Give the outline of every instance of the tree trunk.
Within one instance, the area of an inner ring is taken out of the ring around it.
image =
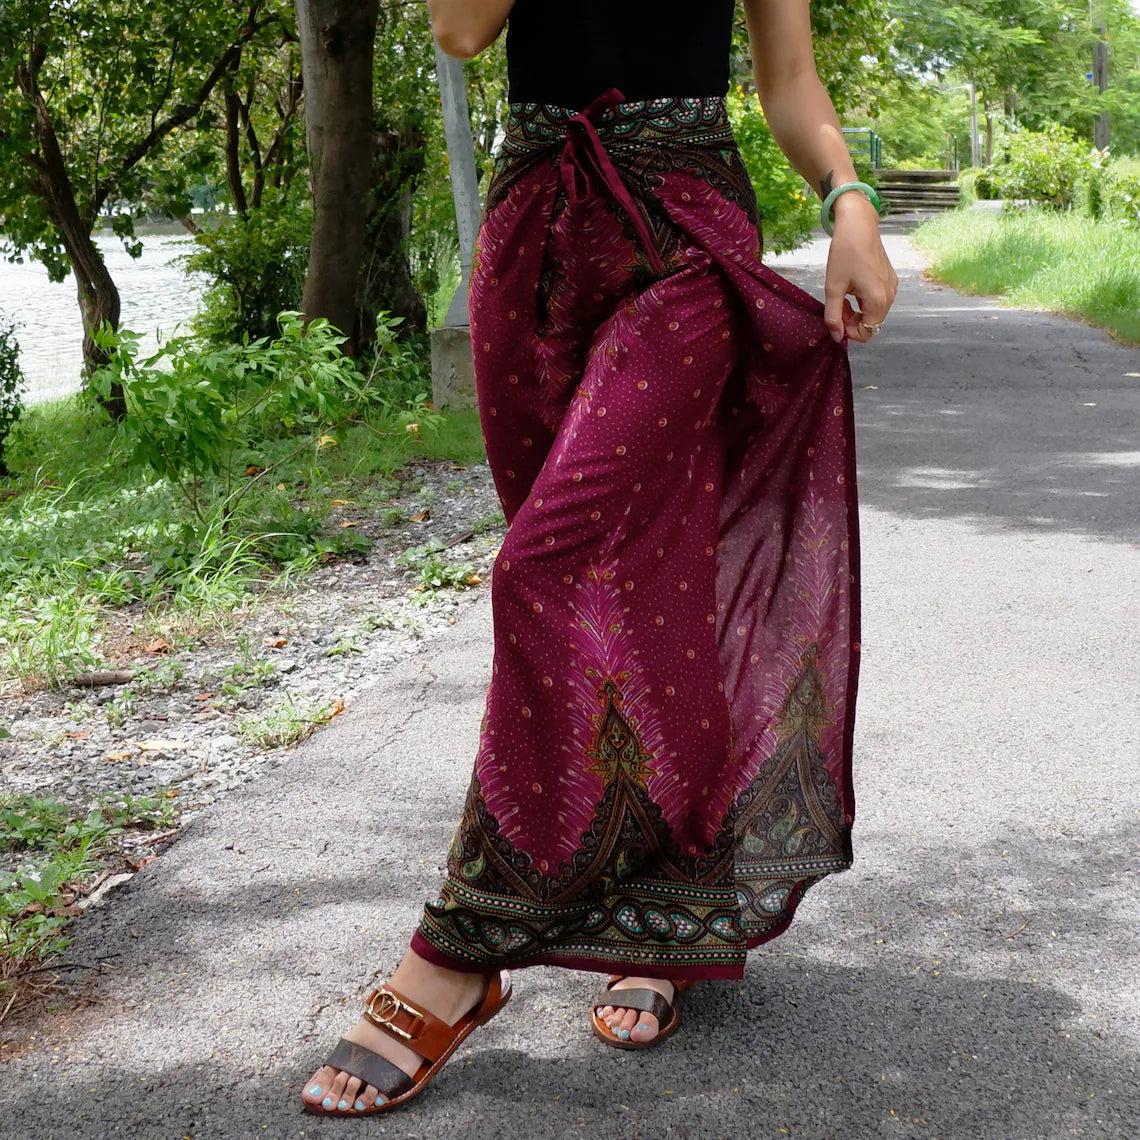
[[[349,337],[353,349],[361,341],[356,302],[365,231],[374,142],[372,119],[372,76],[378,0],[296,0],[306,106],[305,113],[314,207],[314,226],[302,306],[306,319],[324,317]]]
[[[104,321],[117,330],[120,317],[120,298],[118,290],[92,237],[94,217],[85,217],[81,213],[49,112],[38,87],[37,74],[43,52],[30,61],[28,67],[17,68],[17,79],[35,113],[35,134],[40,146],[40,156],[34,163],[35,187],[63,243],[76,284],[84,330],[83,347],[84,371],[88,376],[110,358],[97,347],[92,335]],[[103,405],[116,421],[125,417],[126,407],[121,385],[115,384]]]

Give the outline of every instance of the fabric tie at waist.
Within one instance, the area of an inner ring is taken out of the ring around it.
[[[612,88],[597,97],[585,108],[568,120],[565,143],[560,160],[561,176],[570,201],[577,204],[586,200],[603,187],[624,209],[634,224],[648,258],[655,272],[664,273],[665,266],[642,213],[625,183],[609,156],[594,126],[594,117],[609,108],[626,101],[620,89]]]

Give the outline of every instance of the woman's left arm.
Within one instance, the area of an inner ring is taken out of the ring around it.
[[[757,93],[772,135],[792,164],[824,198],[834,187],[857,177],[833,104],[816,71],[808,0],[744,0]],[[883,321],[897,293],[898,279],[881,242],[876,207],[857,190],[840,194],[833,203],[834,229],[827,266],[825,290],[825,321],[837,342],[845,335],[865,343],[873,335],[861,322],[874,326]],[[846,296],[855,295],[861,310],[856,313]]]

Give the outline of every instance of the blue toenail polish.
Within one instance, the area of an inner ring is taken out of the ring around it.
[[[307,1090],[309,1095],[314,1096],[320,1095],[322,1091],[321,1087],[317,1085],[313,1085]]]
[[[326,1108],[330,1108],[332,1105],[332,1101],[330,1097],[325,1097],[322,1101],[322,1107]]]
[[[353,1107],[358,1111],[363,1111],[365,1106],[362,1099],[357,1099]]]
[[[341,1099],[338,1104],[338,1110],[343,1111],[348,1107],[348,1101]]]
[[[381,1104],[386,1103],[388,1098],[382,1095],[378,1094],[376,1100],[376,1104]]]
[[[622,1029],[619,1034],[621,1039],[625,1040],[630,1038],[630,1030]]]

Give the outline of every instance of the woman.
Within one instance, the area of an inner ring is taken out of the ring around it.
[[[850,864],[850,753],[857,654],[857,551],[848,340],[867,342],[883,322],[898,285],[879,238],[876,208],[857,181],[833,107],[814,70],[808,0],[744,0],[759,97],[777,142],[825,201],[831,240],[824,306],[761,264],[754,198],[724,115],[734,0],[585,0],[563,8],[546,0],[429,0],[434,32],[445,52],[469,59],[507,28],[510,112],[477,243],[469,300],[477,385],[488,455],[509,527],[493,572],[494,660],[475,771],[438,900],[428,904],[405,959],[301,1095],[308,1110],[341,1116],[386,1111],[419,1093],[467,1033],[500,1010],[511,994],[505,966],[554,964],[611,974],[588,1019],[606,1045],[641,1049],[665,1040],[678,1026],[677,992],[700,979],[742,977],[746,951],[783,931],[807,885]]]

